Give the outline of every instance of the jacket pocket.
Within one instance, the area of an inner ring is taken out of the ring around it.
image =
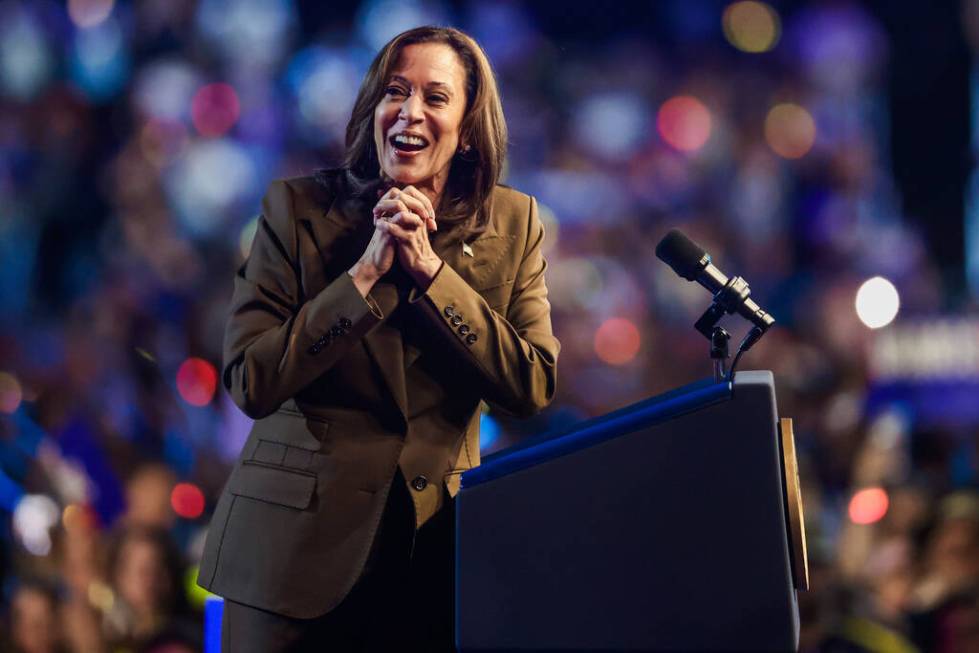
[[[317,478],[315,474],[266,464],[255,461],[244,461],[236,470],[229,484],[229,493],[236,495],[301,510],[308,508],[316,488]]]

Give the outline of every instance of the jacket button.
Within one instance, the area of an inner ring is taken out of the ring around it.
[[[455,310],[453,305],[449,305],[444,308],[444,312],[445,316],[450,317],[454,316],[455,314]]]
[[[469,333],[470,329],[470,328],[467,324],[463,324],[458,327],[458,333],[464,336]]]
[[[411,484],[413,488],[417,491],[422,491],[428,486],[428,481],[426,477],[422,475],[419,475],[412,480]]]
[[[330,330],[330,335],[334,337],[339,337],[344,334],[344,330],[338,325],[334,325]]]
[[[472,333],[470,333],[466,338],[466,342],[470,345],[474,344],[477,340],[477,338],[476,334]]]
[[[308,353],[312,355],[318,354],[321,351],[322,347],[318,342],[316,343],[315,343],[308,349]]]
[[[454,326],[459,326],[462,322],[463,320],[461,315],[457,314],[451,318],[451,324]]]
[[[350,319],[346,317],[341,317],[339,320],[339,325],[344,329],[349,329],[352,327],[352,323]]]

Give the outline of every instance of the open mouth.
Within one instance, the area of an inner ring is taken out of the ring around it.
[[[397,150],[401,152],[416,152],[421,150],[428,146],[428,141],[420,136],[402,133],[393,135],[389,139],[390,144]]]

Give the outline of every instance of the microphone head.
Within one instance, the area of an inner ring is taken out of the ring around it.
[[[701,247],[677,229],[671,229],[667,234],[658,244],[655,251],[656,256],[671,267],[678,275],[690,281],[696,280],[697,273],[704,269],[711,261],[709,254]]]

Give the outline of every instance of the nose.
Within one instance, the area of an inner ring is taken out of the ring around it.
[[[422,118],[422,99],[418,93],[412,93],[403,101],[399,115],[399,119],[403,118],[410,123],[419,122]]]

